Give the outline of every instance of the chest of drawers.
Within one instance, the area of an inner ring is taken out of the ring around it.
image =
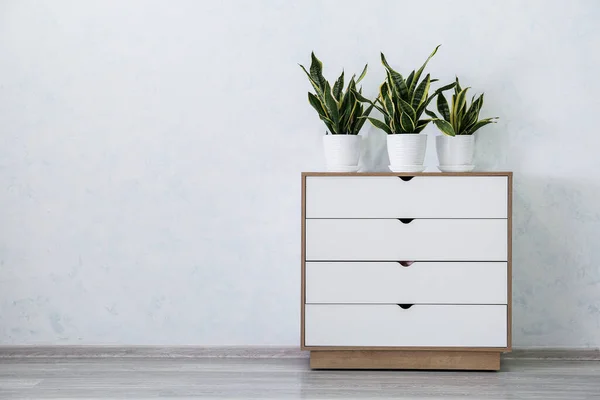
[[[511,350],[511,210],[512,172],[447,174],[435,173],[406,174],[390,173],[302,173],[302,237],[301,348],[310,351],[311,369],[363,369],[454,369],[499,370],[500,354]]]

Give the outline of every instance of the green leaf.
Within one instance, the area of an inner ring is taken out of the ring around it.
[[[457,97],[456,97],[454,105],[453,103],[453,108],[455,112],[459,112],[464,108],[466,107],[466,94],[469,88],[467,87],[459,92]]]
[[[325,91],[325,85],[326,81],[322,74],[323,66],[322,62],[315,56],[314,52],[311,53],[311,58],[310,75],[313,80],[317,83],[323,92]]]
[[[354,88],[356,83],[355,82],[356,75],[354,73],[348,83],[347,91],[348,91],[352,90],[351,85],[354,84]]]
[[[384,54],[381,52],[380,54],[382,63],[386,69],[386,70],[390,71],[394,71],[388,63],[386,59]]]
[[[463,134],[467,131],[474,126],[478,119],[482,101],[481,99],[483,95],[476,99],[474,95],[470,107],[469,107],[461,124],[460,130],[456,134]]]
[[[390,80],[394,89],[397,90],[397,96],[404,99],[409,100],[409,93],[408,88],[405,81],[400,73],[394,72],[389,72],[388,76],[388,80]]]
[[[338,104],[332,94],[331,88],[327,82],[324,89],[324,94],[325,100],[324,104],[327,111],[330,117],[338,131],[342,129],[339,125],[339,115]]]
[[[471,135],[476,131],[482,127],[488,124],[492,123],[496,123],[497,121],[496,122],[497,117],[492,117],[494,118],[489,118],[483,119],[479,121],[464,134],[469,135]]]
[[[328,116],[324,107],[318,98],[314,95],[308,92],[309,102],[318,113],[320,118],[325,124],[331,134],[339,133],[338,132],[335,127],[333,122]]]
[[[324,120],[324,122],[330,134],[338,134],[338,133],[334,128],[333,124],[329,119],[328,121]]]
[[[347,121],[343,126],[343,128],[342,128],[344,132],[350,133],[350,129],[351,123],[355,120],[357,116],[358,110],[360,107],[360,103],[358,102],[354,102],[354,106],[353,106]]]
[[[323,105],[319,99],[313,94],[309,92],[308,94],[308,98],[309,102],[314,109],[316,110],[319,115],[320,119],[324,117],[328,118],[328,115]]]
[[[390,90],[390,89],[389,85],[387,81],[385,81],[380,85],[379,90],[379,97],[383,100],[387,98],[389,94]]]
[[[414,78],[415,71],[413,70],[408,76],[406,80],[407,87],[410,87]]]
[[[416,121],[417,119],[416,113],[415,109],[412,108],[410,104],[405,101],[401,98],[398,98],[398,101],[401,111],[409,116],[412,121]]]
[[[456,90],[457,92],[461,92],[462,90],[461,86],[460,86],[458,77],[457,76],[455,80],[456,84]]]
[[[437,103],[437,108],[440,113],[445,120],[449,122],[450,120],[450,112],[448,103],[443,93],[438,94]]]
[[[370,117],[368,117],[369,120],[375,127],[380,129],[384,131],[388,134],[392,134],[393,133],[387,125],[383,122],[374,118]]]
[[[342,93],[342,98],[339,102],[339,107],[338,107],[340,114],[340,119],[348,118],[347,117],[351,111],[352,103],[351,105],[353,97],[354,98],[351,91],[347,91]]]
[[[390,95],[388,93],[388,96],[384,99],[383,104],[384,104],[384,108],[390,116],[393,116],[394,115],[396,111]]]
[[[475,100],[476,95],[473,95],[471,103],[467,111],[467,113],[476,112],[478,113],[483,104],[483,94],[476,99]]]
[[[357,117],[358,122],[355,129],[353,133],[358,134],[362,128],[362,127],[367,119],[371,112],[374,107],[373,105],[370,105],[358,119]]]
[[[403,112],[402,112],[400,117],[400,121],[403,132],[408,133],[414,133],[415,129],[415,125],[414,122],[407,113]]]
[[[465,116],[466,104],[466,94],[469,88],[466,88],[461,91],[458,94],[453,105],[453,112],[455,115],[454,120],[452,126],[456,132],[461,132],[461,125],[463,120]]]
[[[387,113],[384,109],[365,97],[361,94],[355,91],[353,92],[356,97],[358,101],[367,103],[374,106],[377,110],[381,112],[382,114],[387,115]]]
[[[391,89],[397,91],[398,96],[404,99],[408,100],[409,96],[408,88],[406,83],[404,79],[401,74],[391,68],[387,62],[383,53],[381,53],[381,60],[383,64],[386,69],[388,80],[391,86]]]
[[[368,64],[366,64],[363,70],[359,76],[358,80],[356,81],[356,85],[357,84],[365,77],[367,72]]]
[[[433,119],[439,119],[437,115],[435,113],[428,110],[423,111],[430,117]]]
[[[441,45],[438,45],[430,55],[425,62],[417,72],[416,72],[408,90],[411,95],[411,96],[415,89],[422,73],[430,59],[434,56]]]
[[[344,71],[343,71],[338,79],[335,83],[333,87],[333,95],[339,102],[341,99],[341,97],[344,84]]]
[[[394,104],[392,100],[392,96],[389,90],[386,82],[384,82],[381,86],[380,90],[380,94],[384,108],[391,117],[395,114],[395,109]]]
[[[422,119],[424,120],[419,120],[417,121],[417,125],[415,129],[415,133],[419,133],[426,127],[429,122],[431,122],[431,119]]]
[[[459,130],[457,131],[455,130],[458,135],[462,134],[468,131],[477,121],[477,114],[475,110],[470,110],[472,111],[467,112],[461,121],[461,125]]]
[[[449,136],[454,136],[456,135],[454,130],[451,124],[448,122],[442,119],[432,119],[433,122],[438,128],[443,133]]]
[[[434,98],[439,94],[454,87],[456,83],[454,82],[452,83],[437,89],[423,104],[421,104],[417,110],[417,116],[420,116],[425,109]]]
[[[419,84],[414,92],[412,99],[412,106],[416,109],[424,102],[426,101],[428,93],[430,86],[430,74],[427,74],[424,80]]]
[[[343,97],[342,101],[338,103],[338,110],[339,114],[340,126],[342,127],[346,126],[349,122],[350,115],[352,110],[352,106],[356,101],[354,96],[350,93],[346,93]]]
[[[299,64],[299,65],[303,70],[306,74],[310,82],[318,96],[322,98],[322,91],[320,88],[318,83],[314,81],[309,73],[305,68],[305,67]]]

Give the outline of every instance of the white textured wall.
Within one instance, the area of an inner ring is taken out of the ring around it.
[[[459,73],[464,83],[487,92],[485,116],[500,116],[500,124],[480,131],[477,160],[482,168],[515,170],[514,283],[514,342],[515,346],[600,347],[600,136],[596,121],[600,88],[600,4],[596,1],[300,1],[278,0],[244,1],[25,1],[0,1],[0,344],[101,344],[296,345],[299,337],[299,172],[324,168],[320,144],[323,128],[305,100],[309,85],[296,63],[308,63],[311,49],[324,61],[328,77],[371,65],[364,89],[371,96],[384,76],[377,55],[383,49],[393,65],[404,71],[418,66],[438,42],[444,44],[429,66],[432,74],[446,81]],[[365,156],[366,166],[377,169],[387,164],[381,153],[383,138],[370,127],[364,130],[372,147]],[[428,164],[435,167],[437,157],[429,146]]]

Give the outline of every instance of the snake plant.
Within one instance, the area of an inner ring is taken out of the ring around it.
[[[447,100],[441,93],[437,100],[437,108],[442,117],[441,119],[433,112],[426,110],[427,115],[431,117],[433,122],[441,132],[449,136],[464,135],[471,135],[480,128],[488,124],[496,122],[497,117],[483,119],[479,121],[479,114],[483,104],[484,95],[482,93],[476,100],[475,95],[472,98],[470,106],[467,106],[466,94],[469,87],[462,89],[459,82],[458,78],[456,78],[452,103],[450,108]]]
[[[428,74],[421,80],[421,76],[428,62],[436,53],[440,46],[438,45],[425,62],[419,69],[410,73],[406,79],[401,74],[390,67],[383,53],[381,53],[381,60],[387,75],[386,79],[380,87],[379,94],[374,103],[364,97],[359,93],[355,93],[359,100],[370,104],[382,113],[384,121],[368,116],[369,121],[376,127],[383,130],[388,134],[419,133],[424,129],[431,120],[427,119],[421,119],[422,114],[433,98],[444,91],[453,88],[455,83],[447,85],[438,89],[430,96],[429,94],[430,84],[437,81]]]
[[[300,66],[306,74],[316,93],[308,92],[308,100],[310,104],[317,112],[320,118],[325,124],[330,134],[344,134],[357,135],[365,122],[365,118],[369,115],[373,107],[372,105],[365,110],[363,104],[358,100],[357,96],[362,92],[362,88],[356,90],[356,85],[365,77],[367,70],[367,64],[364,68],[357,80],[354,74],[349,82],[345,91],[343,90],[344,84],[344,73],[343,71],[332,87],[328,81],[323,77],[323,63],[311,52],[311,58],[310,73],[305,67],[301,65]]]

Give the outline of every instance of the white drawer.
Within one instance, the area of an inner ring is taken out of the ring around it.
[[[396,219],[307,219],[306,224],[306,261],[487,261],[507,261],[507,219],[415,219],[408,224]]]
[[[407,267],[395,262],[306,262],[306,303],[369,303],[396,304],[400,303],[419,304],[507,304],[507,262],[417,262]]]
[[[507,218],[508,202],[508,176],[415,176],[407,182],[396,176],[336,177],[310,177],[306,178],[306,218]]]
[[[395,305],[305,305],[305,346],[363,346],[386,347],[507,347],[507,305],[415,305],[407,310]]]

